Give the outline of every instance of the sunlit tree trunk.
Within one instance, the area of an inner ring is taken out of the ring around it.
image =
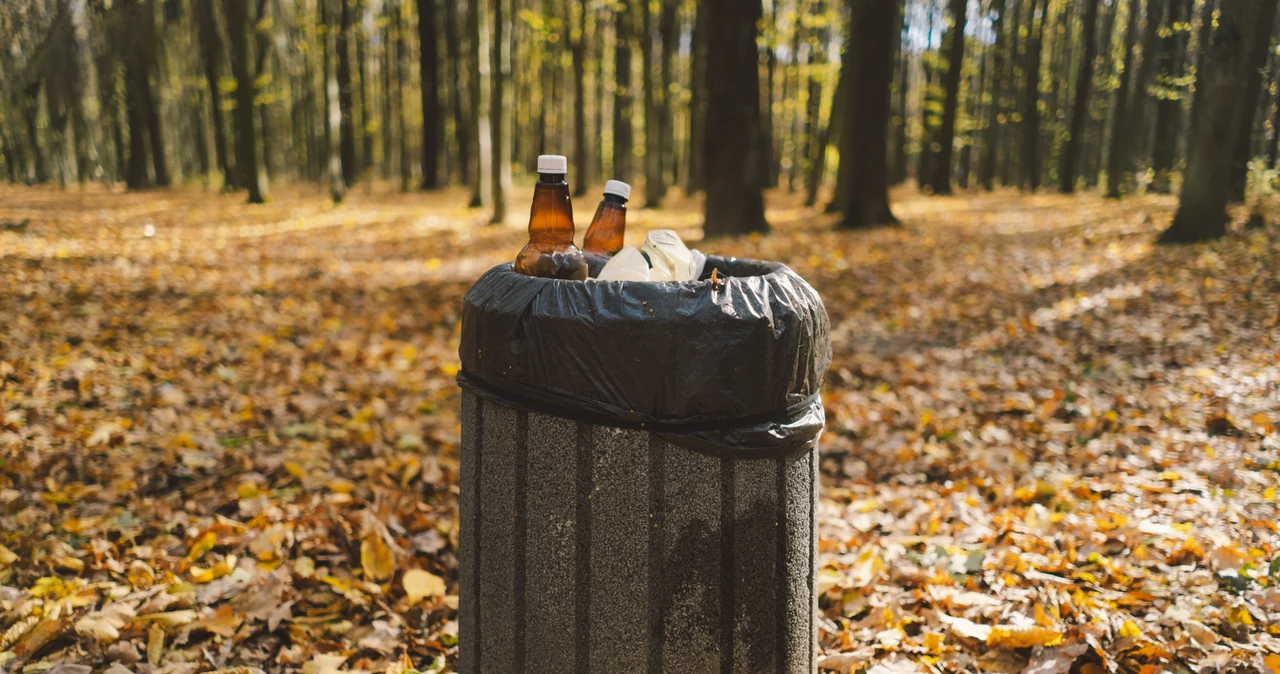
[[[333,0],[317,0],[320,7],[321,22],[325,27],[322,46],[323,72],[325,98],[324,113],[324,153],[326,158],[330,195],[335,203],[341,203],[345,196],[346,190],[344,167],[341,157],[340,144],[343,117],[340,101],[340,88],[333,62],[333,54],[336,50],[337,32],[333,17],[332,4]],[[336,0],[340,3],[346,0]]]
[[[356,62],[360,104],[359,127],[357,127],[361,141],[361,150],[357,167],[362,178],[367,177],[367,173],[372,171],[374,164],[374,137],[372,99],[368,85],[367,38],[364,19],[367,8],[365,0],[353,0],[355,4],[354,11],[354,29]]]
[[[354,111],[354,103],[352,85],[350,40],[352,31],[352,0],[336,0],[339,7],[339,25],[335,45],[337,60],[336,76],[339,89],[340,135],[340,156],[342,167],[342,175],[347,185],[356,183],[360,173],[357,165],[355,140]]]
[[[641,24],[639,38],[641,57],[641,84],[643,99],[645,151],[643,164],[644,170],[646,199],[644,206],[648,208],[660,207],[662,199],[665,195],[665,187],[661,171],[660,155],[661,135],[658,118],[658,101],[663,95],[655,89],[658,81],[654,76],[653,57],[654,30],[651,3],[647,0],[640,0]]]
[[[1203,88],[1198,90],[1197,96],[1205,96],[1203,107],[1190,134],[1187,173],[1182,185],[1178,209],[1170,226],[1160,237],[1160,243],[1184,243],[1218,238],[1224,234],[1228,218],[1227,204],[1230,193],[1230,167],[1240,134],[1250,131],[1240,125],[1240,101],[1245,98],[1258,42],[1268,42],[1278,0],[1222,0],[1219,18],[1205,62]]]
[[[707,2],[697,2],[691,40],[691,78],[689,112],[689,128],[687,150],[685,190],[686,194],[692,194],[703,189],[705,185],[705,143],[703,138],[706,104],[705,91],[707,52]]]
[[[399,130],[398,141],[399,169],[401,190],[406,192],[412,189],[413,175],[408,138],[409,132],[406,115],[405,82],[409,78],[408,46],[405,39],[407,29],[404,24],[402,7],[398,5],[391,9],[395,39],[395,119]],[[458,133],[460,152],[465,148],[466,133],[460,128]],[[455,105],[459,95],[455,89],[454,95]],[[452,6],[452,1],[445,4]]]
[[[466,72],[468,88],[465,92],[456,79],[450,94],[454,124],[455,147],[457,154],[457,172],[460,181],[466,184],[470,182],[474,171],[473,134],[470,105],[464,106],[464,100],[469,101],[470,81],[470,71],[469,64],[464,64],[461,53],[460,34],[465,28],[460,24],[458,11],[462,4],[460,0],[449,0],[443,3],[445,10],[445,40],[446,56],[448,64],[446,72],[462,74]],[[408,76],[407,64],[405,64],[404,77]]]
[[[573,196],[585,196],[591,174],[587,138],[585,74],[586,56],[586,18],[589,11],[589,0],[580,0],[576,7],[576,23],[571,30],[571,51],[574,89],[573,112],[574,163],[576,168],[573,179]]]
[[[1161,93],[1156,104],[1155,136],[1152,151],[1152,165],[1154,176],[1148,190],[1159,193],[1167,193],[1171,191],[1170,174],[1174,164],[1177,142],[1178,119],[1182,106],[1182,93],[1177,81],[1182,75],[1183,63],[1186,47],[1186,37],[1190,27],[1184,27],[1184,23],[1189,23],[1190,0],[1170,0],[1168,19],[1162,33],[1160,48],[1160,70],[1156,87]]]
[[[1094,63],[1097,51],[1096,28],[1099,0],[1086,0],[1082,31],[1084,45],[1071,114],[1069,134],[1063,149],[1059,171],[1060,183],[1059,188],[1062,193],[1069,194],[1075,191],[1077,163],[1085,138],[1086,125],[1089,112],[1089,99],[1092,91]]]
[[[492,144],[489,110],[490,82],[490,56],[488,38],[488,24],[483,0],[469,0],[467,22],[469,39],[471,76],[469,82],[473,124],[472,131],[476,159],[471,180],[472,192],[469,204],[472,208],[487,206],[492,200],[491,178]]]

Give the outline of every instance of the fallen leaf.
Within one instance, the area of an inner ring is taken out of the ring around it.
[[[402,584],[406,594],[409,605],[413,606],[428,597],[444,596],[447,590],[444,580],[436,575],[421,569],[412,569],[405,572],[402,578]]]
[[[366,579],[373,581],[384,581],[392,577],[395,571],[395,561],[393,553],[381,536],[375,533],[370,533],[363,538],[361,545],[361,563]]]

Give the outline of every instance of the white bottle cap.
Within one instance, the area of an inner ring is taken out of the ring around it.
[[[540,155],[537,160],[537,172],[540,174],[567,174],[567,157],[560,155]]]
[[[629,199],[631,189],[630,185],[622,181],[616,180],[609,180],[605,183],[604,190],[604,195],[612,194],[620,197],[625,200]]]

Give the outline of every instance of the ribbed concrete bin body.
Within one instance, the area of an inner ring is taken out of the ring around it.
[[[814,673],[817,438],[824,420],[818,390],[830,360],[829,325],[818,295],[784,266],[711,257],[708,264],[737,277],[713,288],[711,283],[611,285],[524,278],[503,267],[491,271],[469,291],[463,312],[459,584],[459,671],[463,673]]]
[[[460,673],[661,672],[807,673],[814,671],[814,525],[816,450],[778,459],[735,460],[690,451],[644,431],[616,429],[507,408],[464,393],[461,479],[460,632]]]

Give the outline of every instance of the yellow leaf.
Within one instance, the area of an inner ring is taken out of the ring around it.
[[[227,575],[231,573],[235,568],[237,559],[235,555],[229,555],[208,569],[203,569],[199,567],[192,567],[191,572],[192,580],[197,583],[207,583]]]
[[[1250,626],[1254,624],[1253,618],[1248,610],[1245,606],[1241,605],[1228,609],[1227,614],[1227,618],[1230,623],[1246,625]]]
[[[926,632],[923,636],[923,644],[925,648],[929,653],[937,655],[942,653],[945,639],[945,635],[941,633],[931,632]]]
[[[212,531],[207,531],[192,543],[187,556],[188,561],[197,561],[205,554],[214,548],[216,544],[216,534]]]
[[[1142,632],[1138,625],[1133,620],[1125,620],[1119,631],[1119,636],[1126,638],[1136,638],[1141,636]]]
[[[1003,625],[994,627],[986,640],[988,646],[1002,646],[1008,648],[1026,648],[1038,645],[1047,646],[1059,645],[1063,639],[1063,633],[1057,630],[1036,626],[1022,626]]]
[[[18,559],[17,555],[1,544],[0,545],[0,569],[10,565]]]
[[[361,544],[361,563],[367,580],[376,581],[385,581],[393,576],[395,569],[395,560],[391,550],[378,534],[370,534],[365,536]]]
[[[1264,663],[1272,672],[1272,674],[1280,674],[1280,654],[1272,654],[1264,658]]]
[[[196,619],[197,615],[196,611],[188,609],[160,613],[156,613],[138,616],[136,621],[150,623],[166,627],[178,627],[190,623]]]
[[[427,597],[443,596],[446,591],[446,586],[444,581],[441,577],[421,569],[412,569],[404,573],[402,583],[410,606],[415,605]]]

